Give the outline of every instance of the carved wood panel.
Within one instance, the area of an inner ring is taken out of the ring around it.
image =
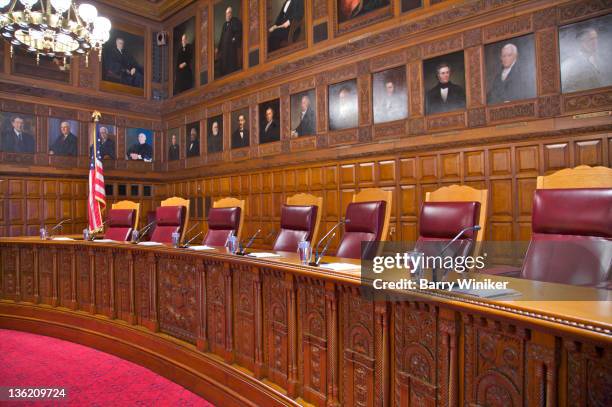
[[[267,372],[267,376],[274,382],[287,388],[289,376],[289,321],[287,297],[287,289],[283,274],[277,271],[263,270],[263,295],[264,317],[263,321],[264,327],[264,361]]]
[[[114,289],[112,293],[110,288],[114,285],[111,279],[113,263],[112,258],[108,254],[108,252],[100,250],[94,250],[94,274],[95,296],[95,309],[97,313],[103,314],[111,318],[113,317],[113,311],[111,301]]]

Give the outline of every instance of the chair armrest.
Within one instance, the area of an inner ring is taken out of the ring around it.
[[[522,269],[514,266],[502,265],[498,265],[490,268],[484,269],[479,271],[480,273],[490,275],[520,278]]]

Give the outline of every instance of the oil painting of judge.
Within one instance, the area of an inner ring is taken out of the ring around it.
[[[397,67],[373,74],[373,99],[374,123],[381,123],[404,119],[407,117],[407,100],[406,71],[404,67]]]
[[[560,27],[559,34],[561,78],[562,92],[566,93],[612,86],[612,13],[607,15],[581,22]]]
[[[278,141],[280,140],[280,102],[279,98],[274,100],[259,104],[259,143],[262,144]]]
[[[195,18],[193,17],[174,28],[173,33],[174,65],[174,93],[175,95],[187,90],[192,89],[194,85],[194,58]]]
[[[292,95],[291,96],[291,137],[298,137],[316,134],[316,107],[315,90],[312,89],[307,91]]]
[[[180,142],[179,140],[180,132],[178,128],[173,128],[175,129],[171,129],[167,132],[168,136],[168,148],[167,157],[168,161],[174,161],[180,159]]]
[[[200,155],[200,122],[194,122],[186,126],[187,141],[186,146],[186,157],[196,157]]]
[[[485,59],[487,79],[487,104],[494,104],[536,97],[535,66],[535,51],[533,34],[515,38],[491,44],[485,46]]]
[[[66,156],[76,156],[78,153],[78,140],[77,138],[79,126],[78,122],[71,120],[64,120],[57,118],[50,118],[49,121],[48,133],[49,139],[49,147],[48,151],[49,155]]]
[[[102,60],[102,80],[128,86],[139,88],[143,88],[144,84],[144,37],[112,28],[109,40],[103,45]]]
[[[270,53],[299,42],[305,38],[304,15],[304,0],[268,0],[268,5],[267,10],[271,10],[267,15],[268,52]]]
[[[223,151],[223,116],[219,115],[208,119],[207,134],[207,153],[215,153]]]
[[[126,153],[126,159],[129,160],[152,162],[153,158],[153,134],[151,130],[139,128],[128,128],[126,131],[126,144],[127,148]]]
[[[101,155],[103,159],[116,159],[116,127],[112,125],[97,123],[96,126],[96,131],[99,136],[100,143],[98,147]],[[93,151],[93,140],[90,140],[89,153],[91,155]]]
[[[333,131],[357,127],[358,123],[358,103],[356,79],[352,79],[344,82],[330,85],[328,90],[329,94],[329,130]]]
[[[245,108],[231,113],[231,119],[231,149],[246,147],[250,146],[250,142],[249,119],[248,108]]]
[[[214,7],[214,34],[215,50],[214,54],[215,62],[215,77],[218,78],[242,69],[243,24],[241,19],[242,3],[238,0],[224,0],[216,3]]]
[[[13,113],[0,113],[0,114],[0,151],[15,153],[34,153],[36,149],[35,127],[35,120],[33,116]]]
[[[425,99],[425,106],[426,114],[434,114],[447,112],[466,108],[465,82],[464,53],[461,51],[455,53],[442,56],[423,61],[423,73],[426,92]]]
[[[337,0],[338,22],[341,23],[366,14],[373,11],[384,7],[390,4],[389,0]]]

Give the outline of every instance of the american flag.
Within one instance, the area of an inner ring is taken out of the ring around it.
[[[101,231],[103,224],[101,210],[106,206],[105,185],[100,150],[100,141],[98,132],[96,128],[96,124],[94,121],[93,129],[94,135],[92,153],[90,159],[89,184],[88,209],[89,227],[90,232],[97,232]]]

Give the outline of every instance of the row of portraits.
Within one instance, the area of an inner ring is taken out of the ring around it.
[[[12,153],[21,153],[32,154],[37,151],[36,140],[36,121],[34,116],[8,112],[0,112],[0,151]],[[57,118],[48,118],[48,154],[58,156],[79,156],[79,145],[85,136],[89,143],[89,154],[92,153],[92,140],[80,133],[80,126],[78,121]],[[153,161],[153,130],[137,128],[126,128],[126,147],[124,158],[128,160],[138,160],[148,162]],[[117,126],[97,123],[96,132],[99,142],[98,149],[102,158],[107,159],[117,159],[118,155],[116,138]]]
[[[612,85],[612,13],[585,21],[564,26],[559,28],[559,41],[562,93],[592,89]],[[487,87],[487,103],[496,103],[535,96],[535,70],[536,60],[533,34],[485,46]],[[243,65],[243,9],[241,0],[222,0],[214,4],[214,77],[218,78],[242,69]],[[134,87],[142,87],[144,75],[144,38],[115,28],[103,51],[103,80]],[[303,0],[268,0],[267,49],[271,53],[305,39]],[[174,95],[195,87],[195,41],[196,31],[195,18],[193,17],[173,28]],[[464,88],[463,59],[458,55],[445,57],[435,62],[425,63],[425,82],[433,87],[439,79],[439,75],[446,76],[447,72],[439,72],[441,63],[447,63],[451,83]],[[388,0],[337,0],[340,21],[346,21],[368,13],[389,4]],[[466,97],[457,87],[449,85],[448,97],[444,85],[436,91],[434,105],[430,104],[430,113],[440,110],[435,104],[444,98],[444,106],[460,106]],[[420,7],[420,1],[413,1],[411,7]]]

